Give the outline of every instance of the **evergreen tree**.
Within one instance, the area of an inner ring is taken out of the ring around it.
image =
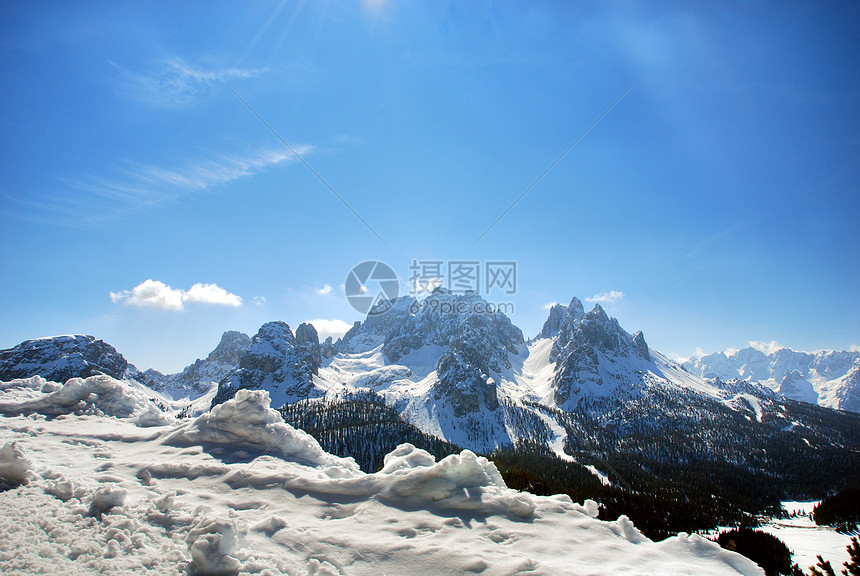
[[[818,555],[817,558],[818,562],[816,566],[810,566],[811,576],[836,576],[833,568],[830,562],[823,559],[821,555]]]
[[[793,571],[791,563],[791,552],[782,541],[774,536],[761,531],[743,527],[720,533],[716,541],[725,549],[734,551],[743,555],[757,563],[765,572],[766,576],[791,575]]]
[[[844,576],[860,576],[860,542],[857,537],[851,537],[851,544],[847,547],[850,557],[850,562],[843,563],[846,568],[841,571]]]

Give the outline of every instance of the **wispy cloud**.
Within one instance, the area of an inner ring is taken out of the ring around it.
[[[192,160],[169,167],[128,162],[110,176],[87,176],[72,180],[61,190],[45,197],[44,201],[18,200],[24,218],[49,223],[60,223],[71,226],[84,227],[109,221],[126,212],[140,210],[189,194],[206,192],[242,178],[249,177],[282,164],[295,161],[295,156],[288,150],[277,148],[263,148],[239,154],[215,154],[212,158]],[[303,157],[315,151],[311,145],[298,144],[293,146]]]
[[[148,279],[130,290],[123,290],[119,292],[110,292],[110,298],[112,302],[137,307],[146,307],[174,311],[184,310],[184,302],[198,303],[234,307],[242,306],[242,298],[227,291],[216,284],[196,283],[187,290],[177,289],[156,280]]]
[[[586,301],[596,303],[613,303],[618,301],[624,298],[625,294],[622,292],[613,290],[611,291],[597,294],[591,297],[586,298]]]
[[[339,319],[314,319],[307,322],[312,324],[317,331],[320,340],[322,341],[329,337],[329,336],[336,340],[344,335],[353,325]]]
[[[545,310],[549,310],[551,309],[559,303],[555,301],[552,301],[545,304],[544,307]]]
[[[317,293],[321,295],[326,295],[332,292],[333,288],[330,284],[326,284],[321,288],[316,290]]]
[[[215,85],[233,80],[253,78],[266,72],[266,69],[258,69],[231,67],[206,67],[190,63],[180,57],[172,57],[159,61],[149,72],[138,72],[127,68],[111,60],[107,60],[116,72],[116,80],[119,91],[126,96],[152,105],[170,108],[184,108],[209,96]]]
[[[849,349],[850,352],[860,352],[860,345],[856,344],[852,344]]]
[[[169,168],[158,166],[131,163],[118,177],[112,179],[98,178],[80,181],[76,184],[79,189],[117,200],[156,200],[183,192],[203,191],[245,177],[253,175],[283,162],[295,160],[295,156],[288,150],[267,148],[240,155],[223,154],[210,159],[190,161],[180,166]],[[295,145],[294,147],[300,154],[305,155],[313,152],[313,147],[308,145]]]

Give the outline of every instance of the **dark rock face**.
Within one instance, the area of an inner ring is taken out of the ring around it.
[[[434,394],[437,399],[446,398],[451,403],[454,415],[460,417],[477,411],[484,407],[492,411],[498,409],[497,387],[491,373],[501,373],[505,368],[511,369],[508,353],[517,354],[517,346],[523,343],[522,334],[505,315],[487,314],[477,314],[467,318],[457,326],[457,332],[449,341],[449,346],[437,364],[438,382],[434,387]]]
[[[129,365],[125,358],[112,346],[89,335],[75,335],[39,339],[26,341],[13,348],[0,351],[0,380],[5,381],[38,375],[50,381],[63,382],[76,377],[84,378],[98,374],[103,374],[119,379],[126,375]]]
[[[302,323],[297,328],[295,334],[296,348],[305,352],[311,360],[312,373],[317,375],[321,362],[321,352],[318,334],[314,326],[308,323]]]
[[[206,360],[210,362],[218,362],[224,364],[237,365],[246,352],[250,349],[252,343],[250,337],[242,332],[234,331],[227,331],[222,336],[221,340],[218,345],[209,355]]]

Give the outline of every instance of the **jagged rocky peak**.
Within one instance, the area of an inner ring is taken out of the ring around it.
[[[313,373],[316,374],[321,363],[321,352],[318,334],[314,326],[309,323],[302,323],[297,328],[295,333],[296,347],[305,350],[312,359],[314,364]]]
[[[210,353],[206,360],[210,362],[216,362],[235,365],[239,363],[242,357],[248,350],[251,346],[251,338],[246,334],[236,331],[228,331],[223,333],[220,341],[216,348]]]
[[[581,301],[574,296],[569,306],[557,304],[550,309],[549,316],[538,336],[540,338],[555,338],[552,359],[556,361],[562,358],[574,348],[591,347],[612,355],[626,357],[635,356],[647,361],[651,360],[648,346],[641,331],[637,332],[632,336],[622,329],[617,320],[608,316],[600,304],[596,304],[591,311],[585,313]]]
[[[279,407],[283,404],[308,395],[312,387],[312,377],[318,373],[321,356],[318,334],[311,324],[301,324],[294,335],[288,324],[281,321],[265,323],[251,340],[251,346],[241,358],[238,366],[221,381],[213,405],[223,402],[233,397],[239,389],[265,389],[269,391],[273,406]]]
[[[324,342],[320,344],[321,358],[329,359],[333,357],[337,353],[337,349],[336,345],[333,341],[332,336],[328,336]]]
[[[553,379],[555,403],[573,409],[580,398],[590,395],[603,396],[614,394],[633,394],[636,383],[640,381],[642,370],[649,370],[643,363],[652,363],[650,350],[641,331],[631,335],[621,328],[617,320],[608,316],[603,308],[597,303],[590,312],[585,312],[580,300],[574,297],[568,306],[554,304],[538,338],[552,338],[550,360],[556,367]]]
[[[268,373],[274,372],[281,367],[284,357],[288,355],[294,351],[296,342],[294,335],[288,324],[282,321],[274,321],[263,324],[253,338],[250,349],[241,359],[239,365],[240,369],[257,370]]]
[[[581,301],[577,298],[573,297],[569,305],[558,304],[554,304],[550,309],[549,315],[541,331],[538,335],[538,338],[553,337],[565,323],[573,321],[584,316],[584,309]]]
[[[242,332],[234,331],[228,331],[223,334],[219,343],[213,351],[204,359],[200,358],[186,368],[180,373],[167,376],[153,370],[148,370],[140,374],[132,375],[135,379],[155,390],[167,394],[175,399],[186,397],[193,399],[205,394],[210,388],[212,382],[219,382],[229,374],[240,362],[242,357],[247,353],[251,346],[251,338]]]
[[[516,354],[516,346],[523,341],[522,332],[510,322],[508,317],[494,309],[492,305],[475,292],[454,293],[444,288],[438,287],[422,301],[407,295],[387,302],[385,312],[377,315],[371,315],[362,323],[356,323],[336,345],[338,352],[363,352],[382,344],[385,357],[392,362],[396,362],[411,352],[428,345],[447,346],[451,340],[457,336],[460,325],[474,317],[487,317],[498,333],[504,347]]]
[[[646,360],[651,360],[650,352],[642,331],[637,331],[633,336],[632,342],[634,350],[638,356]]]
[[[333,345],[337,352],[354,353],[364,352],[374,348],[385,341],[386,336],[409,318],[410,310],[414,310],[418,302],[414,297],[406,295],[385,302],[385,312],[377,313],[382,302],[378,302],[364,321],[356,321],[350,330]]]
[[[426,345],[450,346],[454,340],[462,340],[468,338],[468,334],[481,326],[487,327],[486,332],[494,334],[493,342],[508,352],[517,353],[516,346],[524,341],[521,330],[513,325],[508,317],[502,313],[495,312],[490,304],[474,292],[467,292],[463,294],[453,293],[443,288],[436,288],[429,296],[420,302],[416,301],[406,310],[407,314],[402,316],[400,320],[386,336],[383,352],[390,361],[395,362],[407,354]]]
[[[125,378],[130,366],[124,357],[112,346],[90,335],[67,335],[26,341],[13,348],[0,351],[0,381],[5,381],[38,375],[50,381],[64,382],[72,378],[80,377],[84,378],[98,374],[104,374],[119,379]]]

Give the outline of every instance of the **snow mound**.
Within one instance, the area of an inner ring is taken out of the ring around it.
[[[0,451],[0,485],[4,484],[15,486],[27,483],[29,478],[30,472],[33,466],[33,462],[22,449],[18,446],[17,441],[5,444]]]
[[[385,456],[383,469],[374,477],[381,482],[380,498],[388,503],[419,507],[431,502],[446,508],[490,515],[496,513],[507,514],[517,518],[528,519],[534,515],[534,507],[528,496],[508,489],[495,465],[484,457],[479,457],[469,450],[464,450],[460,455],[450,455],[437,463],[432,455],[409,444],[402,444],[394,451]]]
[[[157,407],[148,396],[128,383],[105,375],[95,375],[85,379],[73,378],[62,384],[47,381],[39,376],[0,383],[0,413],[10,415],[21,414],[26,415],[35,413],[50,416],[67,414],[84,415],[102,415],[135,420],[141,427],[165,425],[171,422],[172,418]]]
[[[230,576],[237,575],[240,570],[240,562],[229,554],[235,553],[237,546],[237,536],[235,524],[229,520],[219,519],[204,519],[191,530],[186,538],[192,558],[189,568],[191,574],[211,576]]]
[[[182,425],[166,439],[165,443],[175,445],[202,445],[214,453],[223,452],[228,449],[245,448],[264,455],[271,454],[287,460],[293,460],[312,467],[328,469],[335,476],[351,476],[359,473],[359,467],[352,458],[340,458],[324,451],[312,436],[285,423],[279,413],[270,407],[270,398],[267,391],[242,389],[237,392],[234,398],[216,406],[208,413],[202,415],[191,422]]]
[[[127,494],[126,490],[108,485],[99,488],[94,492],[89,510],[89,515],[97,518],[101,518],[102,514],[108,512],[114,508],[123,505]]]

